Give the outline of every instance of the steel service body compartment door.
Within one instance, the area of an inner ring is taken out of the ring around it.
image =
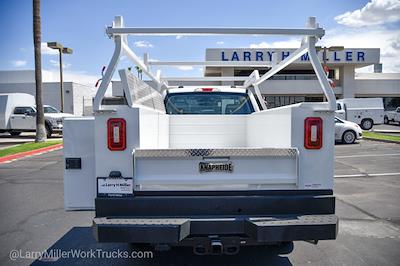
[[[137,149],[133,151],[134,165],[134,191],[176,191],[199,190],[250,190],[273,189],[293,189],[297,187],[298,181],[298,150],[294,148],[283,149],[275,148],[228,148],[224,149]]]

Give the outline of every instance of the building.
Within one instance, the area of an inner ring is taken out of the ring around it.
[[[87,115],[92,113],[92,99],[95,94],[95,88],[85,85],[72,82],[63,82],[64,88],[64,113],[71,113],[77,115]],[[32,70],[19,70],[17,71],[0,71],[0,93],[26,93],[35,96],[35,72]],[[43,103],[49,105],[56,107],[57,109],[61,109],[61,105],[60,82],[43,82]]]
[[[335,85],[334,91],[338,99],[342,98],[365,97],[383,97],[386,110],[400,106],[400,73],[382,73],[382,64],[380,64],[380,49],[350,48],[333,51],[326,50],[325,61],[323,49],[319,52],[320,60],[329,67],[329,78],[333,80]],[[323,101],[322,91],[306,53],[301,58],[273,77],[261,84],[260,89],[270,108],[306,101]],[[259,69],[261,75],[265,73],[271,64],[276,64],[290,55],[296,49],[271,49],[267,48],[257,49],[216,49],[206,49],[206,61],[221,61],[244,62],[250,67],[205,67],[204,75],[209,77],[230,76],[248,76],[255,69]],[[375,73],[356,73],[356,69],[372,65]],[[225,85],[238,85],[242,82],[229,82],[220,82]],[[252,63],[261,65],[264,61],[266,66],[250,66]]]

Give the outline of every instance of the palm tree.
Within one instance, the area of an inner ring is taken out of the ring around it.
[[[34,46],[35,68],[35,74],[36,96],[36,107],[37,111],[36,116],[36,135],[35,142],[42,142],[46,141],[46,130],[45,126],[43,105],[42,98],[42,84],[41,61],[41,27],[40,4],[40,0],[33,0],[33,34]]]
[[[135,66],[136,70],[137,70],[137,74],[139,79],[142,80],[142,70],[139,66]]]

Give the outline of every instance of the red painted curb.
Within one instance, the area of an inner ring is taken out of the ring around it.
[[[5,162],[22,158],[27,156],[34,155],[39,153],[48,152],[48,151],[64,147],[62,143],[59,144],[57,144],[41,148],[29,151],[23,152],[18,153],[2,157],[0,157],[0,163],[4,163]]]

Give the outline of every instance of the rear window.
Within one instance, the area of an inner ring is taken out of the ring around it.
[[[255,111],[254,110],[248,95],[241,93],[204,92],[191,92],[189,93],[178,93],[168,94],[165,99],[166,110],[167,114],[204,114],[221,115],[225,114],[229,115],[240,114],[249,114]]]

